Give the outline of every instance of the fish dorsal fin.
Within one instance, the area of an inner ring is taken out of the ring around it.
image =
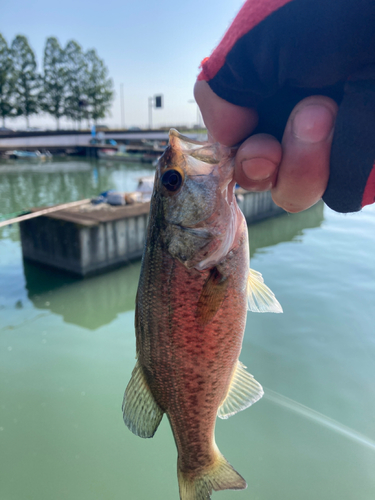
[[[204,285],[197,305],[196,316],[200,324],[204,325],[212,320],[221,306],[226,294],[229,280],[220,273],[215,266],[211,271]]]
[[[124,422],[131,431],[138,436],[145,438],[153,437],[162,418],[163,412],[157,404],[150,390],[139,362],[137,361],[130,381],[126,389],[122,406]]]
[[[248,310],[255,312],[265,312],[282,313],[283,311],[273,292],[265,285],[262,274],[250,268],[249,272],[247,288],[248,304]]]
[[[264,392],[262,386],[257,382],[253,376],[246,371],[246,367],[238,360],[226,398],[219,408],[217,413],[220,418],[225,419],[247,408],[259,400],[263,396]]]

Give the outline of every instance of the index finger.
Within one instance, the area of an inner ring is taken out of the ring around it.
[[[230,103],[221,98],[213,92],[207,82],[202,80],[196,82],[194,89],[194,96],[202,114],[203,120],[213,140],[227,146],[234,146],[249,136],[258,124],[258,115],[255,109],[238,106]]]

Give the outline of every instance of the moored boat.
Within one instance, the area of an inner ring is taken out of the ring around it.
[[[97,153],[99,159],[104,160],[117,161],[151,163],[157,158],[157,154],[150,154],[142,152],[132,152],[128,151],[125,145],[120,145],[117,150],[113,149],[99,149]]]
[[[9,151],[5,154],[9,159],[28,160],[34,160],[43,161],[47,159],[52,157],[52,154],[48,151],[42,153],[38,150],[33,151],[13,150],[14,151]]]

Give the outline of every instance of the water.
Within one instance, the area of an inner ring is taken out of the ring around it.
[[[375,257],[375,207],[369,207],[359,214],[342,216],[319,204],[303,214],[286,215],[250,226],[252,267],[260,271],[284,308],[284,315],[249,314],[241,360],[265,387],[265,397],[251,408],[217,424],[216,439],[221,451],[248,482],[248,490],[213,493],[213,498],[225,500],[373,500],[375,496],[375,331]],[[22,261],[18,228],[13,226],[0,232],[0,500],[143,500],[174,500],[178,498],[175,445],[165,417],[153,440],[143,440],[131,434],[122,423],[121,406],[122,396],[135,362],[134,304],[140,262],[100,276],[81,281]],[[16,212],[28,207],[70,201],[91,196],[110,188],[130,190],[135,187],[138,177],[149,172],[144,166],[118,165],[111,167],[85,161],[66,160],[37,166],[0,165],[0,215]]]

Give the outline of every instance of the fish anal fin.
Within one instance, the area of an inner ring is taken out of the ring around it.
[[[162,418],[163,412],[156,402],[150,390],[139,361],[137,361],[130,381],[126,389],[122,406],[124,422],[131,431],[138,436],[145,438],[149,438],[153,437]]]
[[[215,266],[211,271],[211,272],[204,285],[197,305],[196,316],[200,324],[204,325],[212,320],[221,306],[226,294],[229,280],[220,273]]]
[[[283,311],[273,292],[265,285],[262,274],[250,268],[249,272],[247,288],[248,304],[248,310],[255,312],[265,312],[282,313]]]
[[[257,382],[253,376],[246,371],[246,368],[239,360],[232,377],[231,383],[225,399],[219,408],[217,413],[220,418],[226,419],[240,411],[247,408],[259,400],[263,396],[264,392],[262,386]]]
[[[247,488],[247,484],[243,477],[235,471],[235,470],[218,451],[216,460],[211,466],[198,475],[192,474],[185,474],[178,468],[178,476],[180,496],[180,500],[209,500],[212,490],[219,491],[229,489],[238,490]]]

